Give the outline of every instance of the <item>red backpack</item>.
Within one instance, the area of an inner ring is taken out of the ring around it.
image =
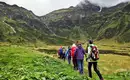
[[[96,46],[90,46],[91,48],[91,58],[94,60],[98,60],[99,58],[99,52]]]

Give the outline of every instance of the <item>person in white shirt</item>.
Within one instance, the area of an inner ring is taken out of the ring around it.
[[[92,52],[91,49],[92,51],[92,46],[96,46],[94,45],[92,40],[89,40],[88,49],[88,54],[87,58],[88,64],[88,73],[90,78],[92,78],[92,73],[91,68],[93,64],[94,71],[97,73],[98,77],[99,75],[100,80],[104,80],[100,72],[97,67],[97,62],[98,64],[97,60],[93,60],[91,56]]]

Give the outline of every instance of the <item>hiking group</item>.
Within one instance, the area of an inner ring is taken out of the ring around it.
[[[103,80],[103,78],[97,66],[99,65],[97,65],[99,57],[99,53],[98,49],[95,44],[94,45],[92,40],[89,40],[88,43],[86,50],[86,51],[83,49],[82,44],[78,42],[78,41],[71,46],[70,48],[70,45],[66,51],[65,48],[61,46],[59,50],[58,49],[58,54],[60,59],[64,59],[64,62],[66,58],[68,60],[68,64],[72,64],[71,63],[72,60],[74,70],[79,70],[79,73],[82,74],[84,73],[84,68],[83,70],[84,66],[84,55],[86,56],[86,60],[88,63],[88,75],[91,79],[92,77],[92,73],[91,68],[93,64],[93,66],[94,70],[97,74],[100,79],[101,80]]]

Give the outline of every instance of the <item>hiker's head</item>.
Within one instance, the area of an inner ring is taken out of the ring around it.
[[[72,47],[76,47],[75,43],[74,45],[73,43]]]
[[[80,43],[78,42],[80,41],[76,41],[76,44]]]
[[[62,49],[65,49],[65,47],[62,47]]]
[[[93,40],[89,40],[88,42],[89,44],[93,44]]]
[[[62,48],[62,46],[59,47]]]
[[[81,48],[83,46],[81,45],[83,44],[79,43],[77,44],[78,48]]]

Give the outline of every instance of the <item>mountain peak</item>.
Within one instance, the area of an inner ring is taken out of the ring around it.
[[[92,11],[96,12],[100,11],[100,6],[97,5],[90,2],[91,1],[85,0],[83,1],[82,1],[76,6],[78,9],[82,9],[86,11],[91,11],[94,12]]]
[[[5,2],[1,2],[0,0],[0,4],[7,4]]]

